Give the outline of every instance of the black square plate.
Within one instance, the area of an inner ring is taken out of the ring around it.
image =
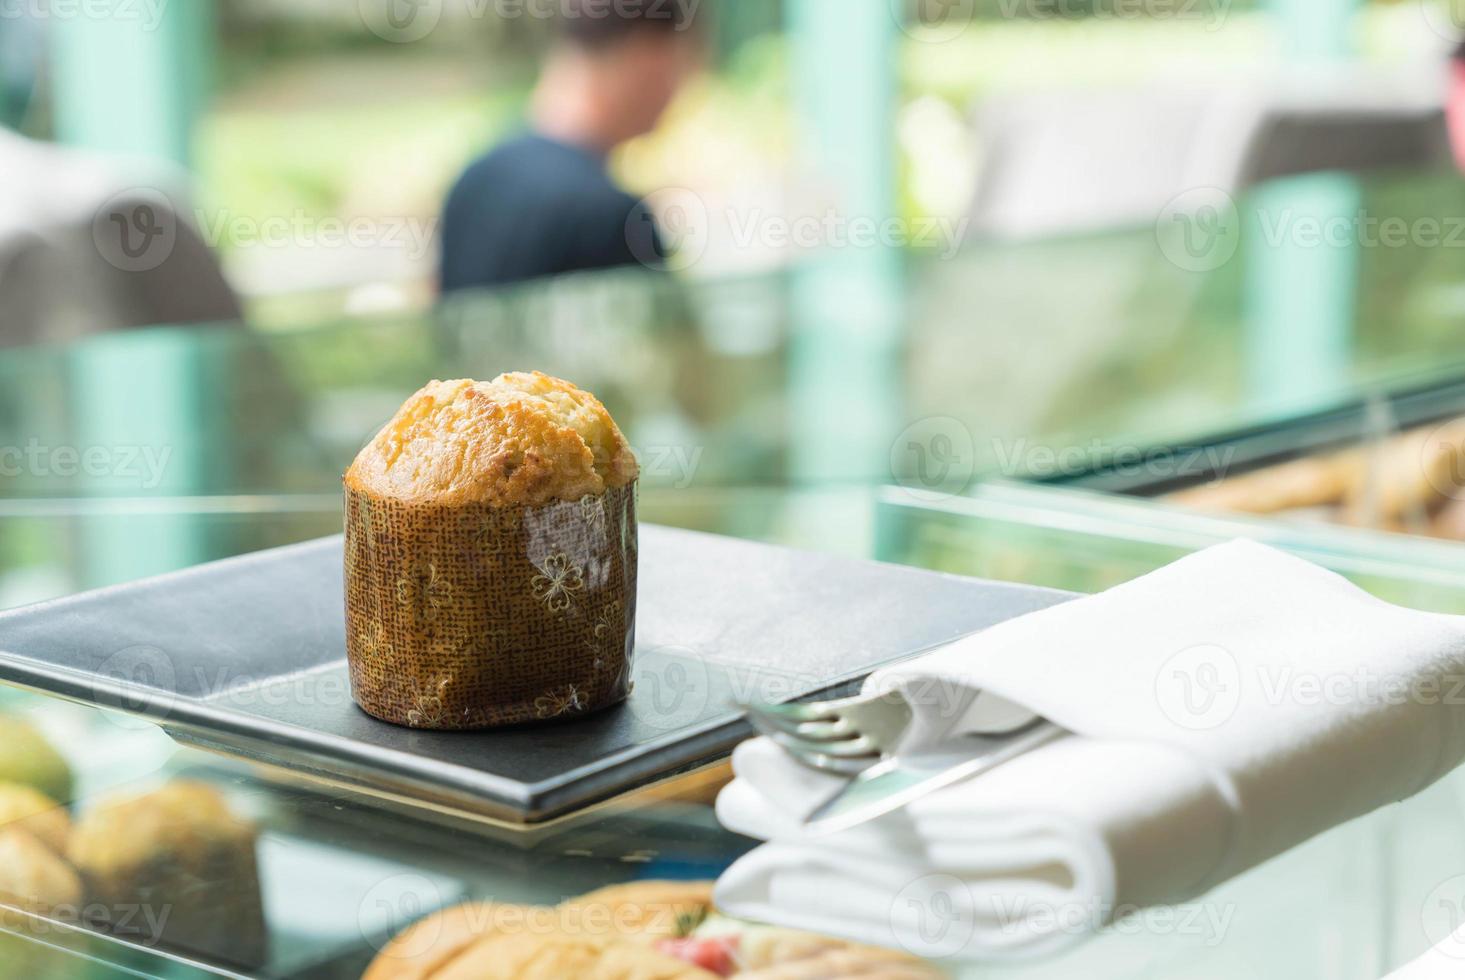
[[[0,679],[65,697],[146,714],[182,739],[366,789],[515,823],[541,822],[726,755],[749,732],[736,704],[750,698],[789,700],[848,686],[881,665],[1067,598],[1063,593],[804,552],[645,525],[641,533],[635,686],[627,704],[571,723],[474,733],[434,733],[397,727],[369,718],[349,698],[344,649],[342,542],[339,537],[235,558],[156,578],[0,614]]]

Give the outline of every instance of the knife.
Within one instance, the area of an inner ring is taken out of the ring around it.
[[[804,831],[811,835],[824,835],[852,828],[900,808],[939,789],[990,770],[1069,733],[1053,723],[1039,719],[1022,728],[998,735],[972,734],[920,751],[889,757],[861,772],[804,820]]]

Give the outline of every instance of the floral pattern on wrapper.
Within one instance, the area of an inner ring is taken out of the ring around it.
[[[473,729],[574,717],[615,705],[628,695],[634,633],[637,563],[636,489],[634,484],[595,496],[537,507],[494,508],[484,504],[445,508],[366,498],[346,490],[346,586],[347,648],[353,696],[364,711],[386,721],[423,729]]]

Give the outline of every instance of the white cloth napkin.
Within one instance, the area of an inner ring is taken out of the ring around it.
[[[1462,928],[1418,959],[1387,975],[1383,980],[1456,980],[1465,975],[1465,928]]]
[[[771,841],[734,865],[718,884],[718,900],[734,914],[905,947],[921,955],[1003,958],[1052,952],[1135,907],[1185,900],[1343,821],[1419,791],[1465,760],[1465,619],[1392,607],[1306,561],[1252,543],[1237,542],[1208,549],[1117,588],[1016,619],[872,676],[866,687],[901,690],[917,710],[907,748],[983,727],[982,706],[970,693],[981,689],[1030,708],[1076,734],[862,827],[820,839],[803,836],[798,820],[841,785],[838,779],[806,770],[764,739],[746,743],[732,757],[737,778],[718,799],[718,815],[730,829]]]

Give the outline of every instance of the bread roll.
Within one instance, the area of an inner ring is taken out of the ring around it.
[[[21,718],[10,716],[0,716],[0,782],[22,784],[32,786],[47,797],[62,804],[71,803],[73,778],[69,765],[36,727]]]
[[[612,932],[648,940],[684,935],[704,919],[713,909],[711,882],[641,881],[609,886],[566,901],[560,905],[569,917],[578,917],[581,921],[577,931],[596,933]]]
[[[662,954],[647,945],[609,936],[543,935],[516,933],[491,937],[477,943],[431,976],[431,980],[615,980],[711,980],[715,975],[685,962]]]
[[[597,399],[566,382],[538,374],[506,374],[491,382],[433,382],[412,397],[358,457],[345,476],[347,648],[353,696],[363,709],[378,719],[418,728],[456,730],[571,718],[621,702],[629,691],[636,576],[635,458],[615,423]]]
[[[767,980],[836,980],[859,977],[869,980],[933,980],[945,974],[907,954],[793,930],[747,924],[716,917],[711,902],[712,883],[647,881],[611,886],[566,901],[556,908],[485,903],[455,907],[420,920],[386,945],[361,980],[695,980],[729,975]]]
[[[71,830],[71,821],[68,812],[55,801],[30,786],[12,783],[0,783],[0,831],[18,829],[28,832],[57,855],[66,854]]]
[[[225,799],[209,785],[179,780],[151,793],[105,801],[78,820],[67,853],[85,883],[88,915],[99,916],[94,924],[117,933],[196,952],[247,966],[257,966],[264,958],[266,935],[256,856],[256,833],[252,825],[232,814]]]
[[[525,931],[540,935],[557,934],[562,931],[556,908],[480,902],[462,904],[428,916],[404,930],[385,945],[364,974],[362,980],[428,980],[476,943],[496,935]]]
[[[76,872],[38,838],[22,829],[12,828],[0,831],[0,902],[40,914],[45,914],[59,907],[65,907],[73,911],[79,907],[83,899],[83,886]]]

